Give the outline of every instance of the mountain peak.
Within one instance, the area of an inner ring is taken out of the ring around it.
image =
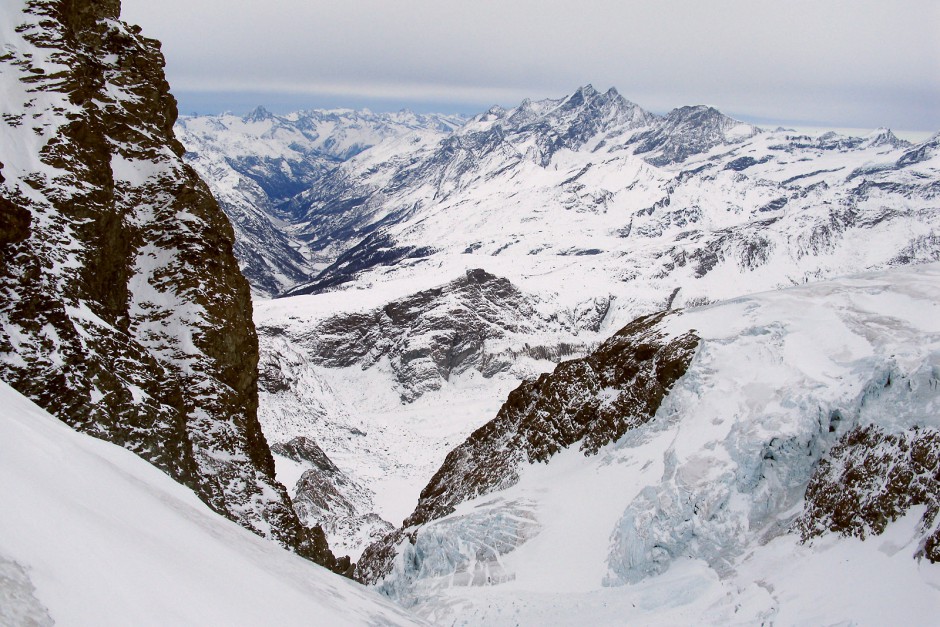
[[[600,94],[590,83],[583,86],[579,87],[576,93],[586,97],[592,97]]]
[[[243,120],[247,122],[258,122],[270,119],[274,117],[272,113],[267,110],[263,105],[259,105],[244,117]]]
[[[888,128],[884,127],[880,127],[867,136],[865,139],[864,145],[868,147],[877,147],[886,146],[896,148],[908,145],[908,142],[901,140]]]
[[[659,127],[640,136],[640,142],[635,151],[637,154],[659,152],[661,154],[652,156],[646,159],[654,165],[660,166],[684,162],[691,155],[706,152],[719,145],[740,142],[761,132],[759,128],[726,116],[713,106],[706,105],[681,106],[669,112]]]

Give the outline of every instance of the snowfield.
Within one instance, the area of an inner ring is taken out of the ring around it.
[[[299,557],[211,512],[193,493],[135,455],[114,445],[75,432],[0,382],[0,583],[0,624],[7,625],[327,625],[414,625],[417,621],[373,592]]]

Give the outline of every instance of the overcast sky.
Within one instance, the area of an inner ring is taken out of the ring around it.
[[[940,0],[507,0],[123,0],[124,19],[142,26],[145,34],[164,41],[168,77],[184,113],[242,112],[259,103],[275,110],[337,106],[475,113],[495,104],[513,106],[524,98],[560,97],[589,82],[602,91],[614,85],[624,96],[657,113],[686,104],[712,104],[731,115],[758,123],[929,131],[940,130]]]

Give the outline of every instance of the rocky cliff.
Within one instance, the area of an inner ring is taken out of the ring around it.
[[[164,76],[159,42],[140,36],[140,29],[120,22],[118,0],[34,0],[6,3],[0,13],[0,86],[3,92],[0,143],[0,377],[76,429],[125,446],[194,490],[210,507],[255,532],[330,567],[340,568],[321,537],[302,528],[283,487],[275,481],[273,460],[257,420],[257,345],[248,286],[233,256],[233,230],[203,181],[182,161],[183,149],[172,133],[178,110]]]

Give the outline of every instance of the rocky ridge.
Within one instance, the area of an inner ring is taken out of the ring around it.
[[[427,391],[437,390],[452,377],[474,367],[485,377],[509,370],[520,355],[555,361],[572,354],[584,352],[588,347],[577,335],[582,334],[591,337],[600,329],[610,303],[601,297],[586,303],[574,311],[546,313],[536,298],[521,291],[507,280],[480,269],[471,269],[455,281],[395,300],[371,311],[333,316],[291,338],[318,365],[330,368],[344,368],[354,365],[367,369],[386,359],[399,385],[402,402],[412,402]],[[523,337],[534,340],[541,333],[566,337],[543,345],[513,342],[513,338]],[[280,327],[261,324],[260,331],[263,335],[278,335]]]
[[[421,525],[450,514],[458,503],[514,485],[518,480],[520,466],[548,461],[561,450],[576,445],[587,455],[594,454],[603,446],[619,439],[624,433],[652,419],[671,386],[684,374],[699,342],[693,332],[668,340],[658,328],[663,313],[638,319],[621,330],[587,357],[561,363],[552,373],[524,383],[511,393],[495,418],[472,433],[466,441],[451,452],[430,482],[422,491],[415,511],[403,522],[401,530],[370,546],[356,566],[356,577],[365,583],[376,583],[390,573],[400,544],[406,536],[415,543],[414,530]]]
[[[919,526],[923,537],[916,557],[925,557],[931,562],[940,562],[940,529],[937,518],[940,507],[940,433],[936,429],[915,427],[899,433],[890,433],[874,425],[858,427],[846,434],[816,469],[806,491],[807,506],[795,526],[805,542],[831,532],[862,538],[881,535],[889,524],[894,522],[915,506],[926,506]]]
[[[4,8],[0,75],[5,93],[0,133],[2,225],[0,287],[0,377],[76,429],[126,447],[194,490],[211,508],[246,527],[324,565],[342,570],[319,533],[308,532],[299,522],[284,488],[275,480],[273,460],[257,419],[257,344],[248,285],[237,269],[232,228],[206,186],[182,159],[184,149],[172,133],[178,111],[163,74],[164,60],[158,44],[119,20],[119,1],[32,0]]]

